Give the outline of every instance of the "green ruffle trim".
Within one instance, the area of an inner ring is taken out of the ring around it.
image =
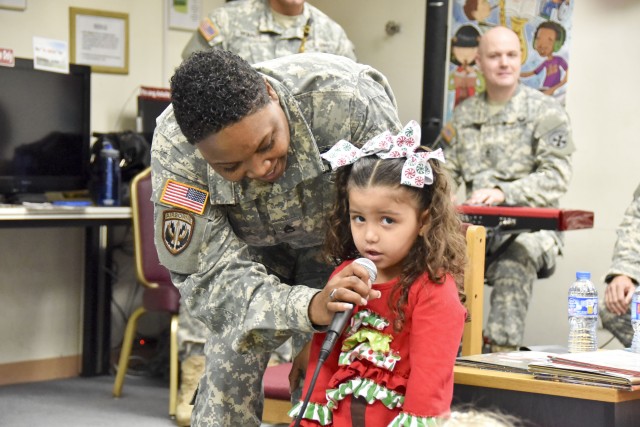
[[[390,347],[389,344],[393,338],[392,336],[370,329],[361,329],[344,339],[341,350],[343,351],[348,351],[356,347],[360,343],[365,342],[369,342],[372,350],[384,353],[388,352]]]
[[[325,405],[309,402],[305,410],[303,418],[313,420],[324,426],[332,424],[332,410]],[[298,415],[302,406],[303,402],[299,401],[288,413],[289,416],[295,419]]]
[[[350,326],[346,334],[351,335],[361,327],[364,326],[369,326],[377,330],[381,330],[388,326],[390,323],[388,320],[373,312],[367,309],[358,312],[352,317]]]
[[[442,426],[445,420],[441,418],[433,417],[421,417],[410,414],[401,411],[387,427],[435,427]]]
[[[348,365],[357,358],[362,360],[366,360],[378,367],[385,369],[389,371],[393,371],[397,362],[402,358],[398,355],[391,352],[387,353],[387,354],[375,351],[371,347],[367,341],[357,346],[353,349],[347,352],[342,352],[339,357],[338,365]]]
[[[341,384],[335,389],[327,390],[326,395],[328,400],[327,407],[332,409],[338,406],[338,402],[342,400],[349,395],[356,397],[362,397],[370,404],[377,400],[384,404],[387,408],[392,409],[402,407],[404,400],[403,395],[379,385],[369,379],[355,378]]]

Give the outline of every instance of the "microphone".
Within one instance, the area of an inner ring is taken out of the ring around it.
[[[320,363],[324,362],[332,350],[336,343],[338,338],[342,333],[353,312],[353,307],[342,312],[336,312],[326,333],[326,336],[320,351],[319,358]],[[370,260],[366,258],[358,258],[353,262],[363,266],[367,271],[372,284],[376,279],[377,275],[377,269],[375,264]]]

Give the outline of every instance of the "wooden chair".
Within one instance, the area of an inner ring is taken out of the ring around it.
[[[486,234],[486,230],[483,226],[467,224],[465,223],[462,228],[465,232],[467,255],[468,260],[464,275],[464,290],[467,299],[465,305],[467,309],[470,320],[465,325],[463,334],[461,354],[463,356],[482,353],[483,337],[482,331],[483,323],[484,274]]]
[[[464,289],[467,299],[465,304],[470,317],[464,328],[461,353],[463,356],[481,353],[483,342],[482,328],[483,318],[484,272],[486,230],[483,226],[473,225],[465,223],[462,230],[466,237],[466,245],[468,262],[464,274]],[[289,388],[288,375],[291,369],[291,363],[284,364],[268,367],[263,378],[264,390],[265,397],[263,415],[263,423],[272,424],[290,424],[291,418],[286,414],[291,407]]]
[[[290,424],[292,420],[287,414],[291,407],[291,395],[289,391],[289,383],[288,376],[292,366],[292,362],[269,366],[263,375],[264,400],[264,405],[262,422],[268,424]]]
[[[137,322],[140,316],[147,312],[163,312],[171,314],[170,333],[170,354],[169,417],[175,417],[178,387],[178,349],[177,338],[178,316],[180,295],[176,287],[172,284],[168,270],[160,264],[154,242],[154,206],[150,199],[152,194],[151,181],[151,171],[149,167],[134,177],[131,184],[131,201],[133,221],[135,260],[137,280],[144,286],[142,306],[135,310],[127,322],[115,380],[113,388],[113,397],[120,397],[136,331]]]

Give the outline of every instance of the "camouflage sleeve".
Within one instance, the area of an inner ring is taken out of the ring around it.
[[[225,9],[221,7],[212,11],[207,18],[205,18],[200,22],[199,27],[194,33],[184,48],[181,55],[183,60],[186,59],[195,52],[218,48],[219,49],[224,48],[223,44],[225,36],[223,29],[228,27],[228,15]]]
[[[160,262],[169,269],[174,283],[180,291],[182,304],[186,305],[191,315],[201,321],[211,330],[223,337],[239,352],[274,350],[291,335],[293,331],[313,332],[314,328],[308,317],[308,305],[318,290],[302,286],[290,286],[282,283],[274,276],[267,274],[264,266],[253,261],[247,250],[247,246],[236,237],[228,221],[224,208],[209,205],[202,215],[178,211],[192,222],[190,239],[178,252],[168,244],[171,240],[165,237],[167,219],[176,214],[176,209],[161,202],[161,194],[167,179],[171,178],[187,185],[206,190],[206,163],[196,160],[195,149],[189,152],[190,147],[178,131],[170,132],[171,141],[157,130],[154,139],[151,162],[154,192],[155,212],[155,239]],[[174,142],[182,138],[182,143]]]
[[[617,238],[612,259],[612,263],[606,275],[608,281],[610,276],[617,275],[624,275],[628,276],[637,282],[640,281],[640,184],[634,194],[634,199],[625,212],[623,219],[617,229]]]
[[[336,22],[327,15],[308,3],[304,4],[310,11],[312,21],[311,26],[313,37],[318,44],[317,51],[343,56],[356,61],[355,49],[353,44],[348,37],[344,29]]]
[[[355,52],[355,48],[353,44],[348,37],[344,30],[340,29],[338,36],[337,34],[336,43],[339,49],[334,53],[338,55],[344,56],[354,61],[358,61]]]
[[[505,193],[505,200],[507,204],[533,206],[555,206],[559,198],[566,193],[572,174],[571,155],[575,149],[572,141],[570,124],[568,116],[562,107],[554,105],[543,109],[541,115],[536,121],[533,136],[534,140],[535,162],[537,166],[533,172],[522,178],[508,183],[500,183],[499,187]]]

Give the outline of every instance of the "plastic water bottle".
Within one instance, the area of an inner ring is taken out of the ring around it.
[[[631,345],[631,351],[636,353],[640,353],[640,286],[636,286],[636,288],[632,297],[631,308],[631,322],[634,332],[634,333]]]
[[[120,200],[121,174],[119,163],[120,152],[107,142],[100,151],[100,186],[97,201],[98,205],[103,206],[120,206]]]
[[[591,275],[589,272],[582,272],[580,271],[576,273],[576,281],[570,286],[568,296],[568,307],[569,329],[568,349],[570,353],[592,351],[597,350],[597,339],[596,330],[598,314],[598,297],[596,288],[590,279]]]

